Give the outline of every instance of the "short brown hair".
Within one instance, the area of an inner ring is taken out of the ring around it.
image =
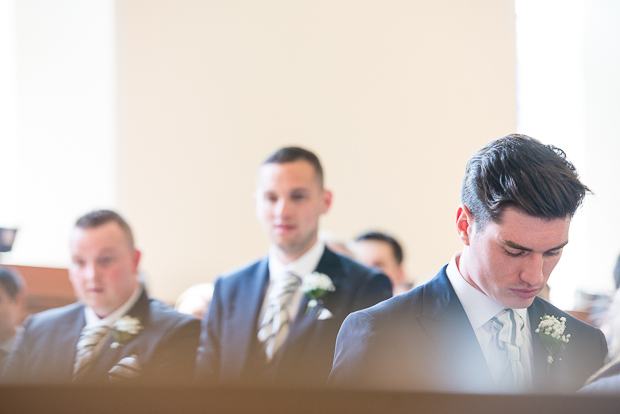
[[[461,201],[470,211],[480,230],[490,221],[500,223],[503,210],[507,207],[512,207],[530,216],[545,219],[549,219],[572,217],[582,203],[586,193],[591,191],[580,180],[574,165],[566,158],[566,154],[560,149],[551,145],[546,145],[526,135],[512,134],[488,143],[471,157],[467,164],[461,192]]]
[[[311,151],[298,147],[285,147],[280,149],[268,157],[263,163],[263,165],[272,163],[279,164],[287,163],[302,160],[309,162],[313,167],[317,176],[321,188],[323,188],[324,180],[323,168],[317,156]]]
[[[116,212],[109,210],[95,210],[84,215],[77,220],[75,226],[77,228],[84,229],[95,228],[111,222],[117,223],[125,234],[129,243],[130,247],[134,248],[134,239],[132,231],[127,222]]]
[[[0,286],[2,286],[10,298],[15,299],[17,295],[25,290],[25,282],[21,275],[15,270],[4,266],[0,266]]]

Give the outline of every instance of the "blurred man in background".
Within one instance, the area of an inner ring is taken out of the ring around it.
[[[412,285],[406,281],[406,275],[403,264],[404,256],[403,250],[401,244],[393,237],[385,233],[379,232],[368,232],[357,237],[353,248],[355,255],[355,259],[366,266],[378,268],[392,281],[394,296],[406,292],[412,288]]]
[[[10,353],[13,348],[20,327],[22,314],[25,304],[25,283],[22,277],[16,271],[0,265],[0,373],[1,373]]]

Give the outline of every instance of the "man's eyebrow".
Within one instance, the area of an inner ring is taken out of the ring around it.
[[[527,251],[532,251],[532,249],[522,246],[517,243],[507,240],[503,240],[502,242],[509,247],[520,250]],[[568,244],[568,241],[565,242],[555,247],[548,250],[546,251],[553,251],[561,249]]]

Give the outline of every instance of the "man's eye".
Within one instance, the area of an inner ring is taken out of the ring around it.
[[[513,253],[507,250],[505,250],[505,252],[508,256],[513,257],[519,257],[523,255],[524,253],[524,251],[521,251],[517,253]]]
[[[305,195],[301,194],[296,194],[292,196],[292,199],[295,200],[301,200],[305,198]]]
[[[557,256],[561,253],[561,250],[557,250],[559,251],[550,251],[545,253],[545,255],[550,257]]]
[[[111,257],[103,257],[98,260],[100,264],[105,265],[110,264],[113,260],[113,258]]]

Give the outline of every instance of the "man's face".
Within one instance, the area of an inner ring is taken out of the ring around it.
[[[280,259],[286,262],[293,261],[307,251],[317,239],[318,225],[319,216],[327,212],[331,202],[331,193],[321,188],[318,178],[312,164],[304,160],[299,160],[282,164],[270,163],[261,166],[258,173],[255,199],[256,205],[256,214],[272,243],[277,249]]]
[[[72,260],[69,270],[69,276],[76,295],[82,303],[92,308],[99,317],[105,317],[118,308],[128,300],[137,285],[137,269],[140,256],[139,252],[129,245],[126,235],[118,224],[112,221],[97,227],[84,229],[74,228],[70,241]]]
[[[4,287],[0,283],[0,342],[8,338],[13,335],[15,331],[15,327],[19,325],[19,321],[21,308],[21,303],[18,297],[12,298],[6,291]]]
[[[365,265],[370,267],[374,267],[379,269],[390,278],[393,286],[397,286],[404,281],[404,272],[402,266],[398,264],[394,255],[392,247],[388,242],[377,240],[360,240],[355,243],[355,252],[356,260]]]
[[[500,304],[508,308],[525,308],[532,304],[535,297],[544,287],[552,271],[559,261],[563,248],[568,242],[570,218],[546,220],[533,217],[509,207],[502,213],[501,224],[488,222],[481,231],[477,231],[467,207],[460,206],[457,215],[457,228],[465,246],[459,262],[459,269],[464,278],[473,286]]]

